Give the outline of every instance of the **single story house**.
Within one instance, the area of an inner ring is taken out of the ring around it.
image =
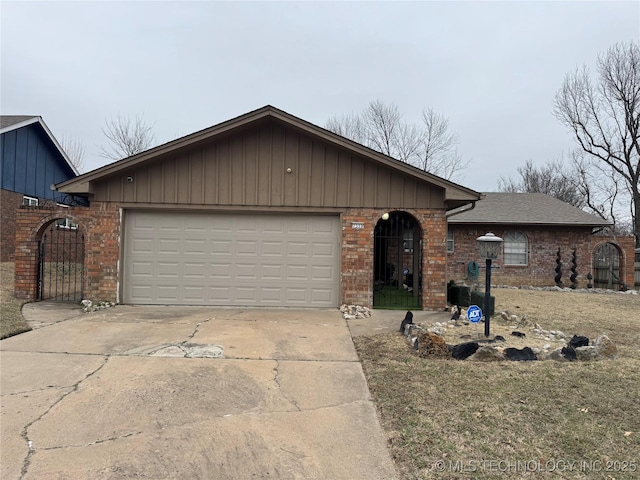
[[[38,206],[47,201],[64,204],[65,196],[51,189],[52,185],[74,178],[78,173],[60,145],[40,116],[10,115],[1,115],[0,120],[0,261],[5,262],[13,261],[15,248],[16,220],[16,212],[21,205]]]
[[[603,233],[609,222],[550,196],[538,193],[483,193],[483,200],[449,213],[447,241],[447,278],[458,283],[484,283],[486,270],[484,259],[479,258],[476,239],[489,231],[503,239],[501,255],[492,264],[492,284],[518,286],[551,286],[559,284],[565,286],[615,288],[628,287],[633,289],[633,264],[634,238],[625,236],[612,237]]]
[[[16,296],[36,300],[43,278],[38,278],[37,251],[43,230],[61,216],[75,222],[84,234],[83,298],[130,304],[159,304],[303,307],[336,307],[343,303],[373,306],[376,295],[390,307],[397,292],[415,308],[440,309],[446,304],[446,259],[447,212],[478,201],[479,193],[396,160],[273,107],[267,106],[55,185],[58,193],[87,196],[90,206],[62,210],[26,209],[20,212],[21,229],[17,232],[16,271]]]

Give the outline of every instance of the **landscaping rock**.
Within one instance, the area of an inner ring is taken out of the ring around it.
[[[588,337],[584,336],[574,335],[570,340],[568,343],[568,346],[575,349],[579,347],[587,346],[589,345],[589,341]]]
[[[501,349],[495,347],[489,346],[482,346],[477,349],[475,353],[468,358],[468,360],[473,361],[489,362],[494,361],[501,361],[505,359],[504,355]]]
[[[423,358],[428,356],[447,357],[451,355],[444,339],[440,336],[431,332],[426,332],[418,335],[418,355]]]
[[[570,347],[563,347],[560,349],[562,355],[566,360],[571,361],[575,361],[577,358],[576,354],[575,349],[574,349]]]
[[[577,360],[584,361],[589,361],[596,360],[599,356],[597,348],[594,346],[581,346],[574,349],[576,354]]]
[[[354,319],[369,318],[371,315],[371,311],[368,307],[364,307],[359,305],[349,305],[343,304],[339,309],[342,313],[344,319]]]
[[[507,348],[504,350],[504,354],[507,359],[515,361],[532,361],[537,360],[537,356],[530,347],[525,347],[521,349],[513,348]]]
[[[601,335],[595,340],[594,345],[600,357],[613,358],[617,356],[617,348],[615,344],[611,341],[607,335]]]
[[[460,344],[449,347],[451,351],[451,356],[458,360],[463,360],[473,355],[478,349],[480,345],[476,342],[468,342]]]

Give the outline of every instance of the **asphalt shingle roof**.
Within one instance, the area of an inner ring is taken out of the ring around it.
[[[2,115],[0,118],[0,130],[10,126],[21,123],[27,120],[34,118],[34,115]]]
[[[545,194],[537,193],[484,193],[485,198],[477,202],[475,208],[449,217],[448,222],[454,224],[508,224],[531,225],[547,225],[604,226],[612,223],[597,216],[583,211],[567,203]]]

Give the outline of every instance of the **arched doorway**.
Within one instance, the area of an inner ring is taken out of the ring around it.
[[[595,248],[593,260],[594,276],[594,288],[601,288],[618,290],[622,284],[620,273],[620,252],[617,246],[611,243],[604,243]]]
[[[405,309],[420,309],[422,305],[422,230],[417,220],[410,214],[400,211],[389,212],[388,220],[381,218],[377,223],[374,234],[374,295],[373,304],[374,308]]]
[[[77,224],[68,218],[58,218],[51,222],[43,230],[38,243],[38,266],[37,289],[36,296],[37,300],[44,300],[66,302],[78,302],[82,300],[84,281],[84,257],[85,251],[84,236]]]

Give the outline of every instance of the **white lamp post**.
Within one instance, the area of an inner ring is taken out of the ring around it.
[[[484,306],[485,326],[485,336],[490,336],[490,296],[491,274],[491,268],[492,260],[498,258],[501,248],[502,242],[502,238],[496,236],[490,232],[477,238],[479,256],[486,259],[486,280]]]

